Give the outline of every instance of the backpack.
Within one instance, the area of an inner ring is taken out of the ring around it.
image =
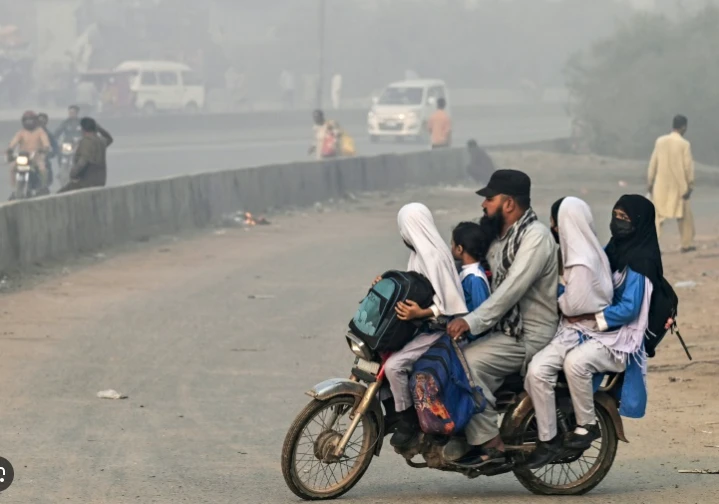
[[[488,404],[480,388],[473,383],[461,350],[451,338],[445,334],[415,363],[410,381],[410,388],[422,431],[428,434],[450,436],[462,432],[474,415],[483,412]]]
[[[364,342],[372,352],[393,352],[399,350],[415,336],[418,331],[420,324],[413,321],[403,321],[398,319],[395,308],[398,302],[411,300],[417,303],[421,308],[425,309],[431,306],[433,301],[434,290],[429,280],[421,274],[414,272],[388,271],[382,275],[382,279],[370,289],[367,295],[360,303],[358,310],[349,324],[350,331]]]
[[[656,352],[656,348],[665,336],[668,330],[675,331],[676,327],[676,319],[678,311],[678,298],[672,287],[664,277],[661,277],[661,281],[658,285],[654,285],[650,303],[648,318],[648,324],[644,339],[645,348],[647,355],[651,358],[655,356]],[[671,318],[675,321],[669,329],[665,327],[667,320]],[[687,354],[691,358],[681,337],[677,331],[677,334]]]

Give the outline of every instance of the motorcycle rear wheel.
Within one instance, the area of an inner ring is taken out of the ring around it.
[[[536,470],[531,470],[525,467],[519,466],[514,469],[515,476],[526,489],[537,495],[582,495],[587,493],[597,486],[606,476],[609,472],[615,459],[618,446],[618,439],[614,424],[608,412],[599,404],[595,402],[595,410],[601,432],[601,438],[595,441],[591,447],[581,454],[568,455],[558,461]],[[517,443],[537,441],[537,428],[533,409],[523,421],[519,430]]]
[[[304,500],[328,500],[337,498],[350,490],[359,482],[371,463],[378,438],[378,427],[370,415],[364,415],[349,442],[345,451],[345,457],[336,462],[324,462],[319,455],[329,452],[347,430],[350,420],[348,415],[355,403],[355,397],[346,395],[335,397],[327,401],[312,400],[298,415],[287,433],[282,450],[282,471],[286,484],[293,493]],[[336,411],[340,414],[333,426],[327,426],[327,422]],[[313,435],[309,429],[313,427],[320,431]],[[324,488],[316,485],[324,480],[327,480]],[[351,466],[346,460],[354,460]]]

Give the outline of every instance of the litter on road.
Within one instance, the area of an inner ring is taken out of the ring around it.
[[[97,397],[103,399],[110,399],[115,400],[128,398],[128,396],[124,394],[120,394],[120,393],[112,389],[101,391],[97,393]]]

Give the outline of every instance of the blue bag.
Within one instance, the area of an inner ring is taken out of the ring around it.
[[[444,335],[415,363],[410,381],[410,386],[422,431],[428,434],[451,436],[462,432],[474,414],[482,413],[488,404],[480,388],[474,385],[463,355],[456,343],[448,335]]]

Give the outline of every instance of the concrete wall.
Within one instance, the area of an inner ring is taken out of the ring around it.
[[[426,185],[457,182],[465,178],[465,149],[448,150],[281,165],[203,173],[45,197],[0,205],[0,272],[31,266],[36,263],[80,254],[149,236],[174,233],[180,230],[207,226],[215,222],[225,213],[242,209],[254,212],[264,212],[272,208],[307,205],[352,193],[398,189],[408,185]]]

